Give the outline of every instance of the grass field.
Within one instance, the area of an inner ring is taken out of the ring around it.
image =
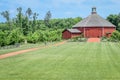
[[[119,45],[116,43],[107,43],[109,42],[103,43],[87,43],[69,42],[62,45],[56,47],[52,47],[39,50],[23,54],[8,58],[0,60],[0,80],[120,80],[120,45]]]

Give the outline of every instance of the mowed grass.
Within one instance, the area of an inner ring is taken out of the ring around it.
[[[55,47],[55,46],[39,50],[23,54],[8,58],[0,60],[0,80],[120,80],[120,45],[117,44],[119,43],[83,43],[73,42],[69,42],[62,45]]]

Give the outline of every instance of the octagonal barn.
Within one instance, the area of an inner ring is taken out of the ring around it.
[[[96,9],[96,7],[94,7],[93,6],[92,11],[91,15],[90,15],[86,18],[79,22],[73,26],[73,29],[77,29],[85,36],[83,37],[90,38],[95,38],[104,36],[109,37],[110,37],[113,32],[115,31],[116,27],[116,26],[111,23],[103,18],[97,14]],[[63,32],[63,37],[65,35]],[[67,39],[65,37],[62,38]]]

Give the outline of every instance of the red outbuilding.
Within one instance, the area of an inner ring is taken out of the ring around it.
[[[93,6],[92,11],[91,15],[90,15],[86,18],[79,22],[73,26],[73,29],[77,29],[85,36],[83,37],[90,38],[95,38],[104,36],[109,37],[110,37],[112,33],[116,30],[116,26],[111,23],[98,15],[96,11],[96,7],[94,7]],[[62,34],[64,39],[68,39],[73,37],[69,37],[68,38],[67,34],[66,32],[65,34],[64,30]],[[72,34],[70,35],[72,36]]]
[[[75,37],[80,36],[81,33],[82,32],[77,29],[65,29],[62,33],[62,34],[63,39],[69,39]]]

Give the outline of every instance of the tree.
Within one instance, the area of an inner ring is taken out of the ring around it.
[[[107,18],[107,20],[111,22],[111,23],[115,25],[117,30],[120,31],[120,14],[116,15],[118,14],[110,14]]]
[[[27,16],[23,18],[22,26],[23,32],[23,33],[26,37],[27,35],[30,31],[29,22],[29,20]]]
[[[38,15],[40,14],[34,13],[33,16],[33,23],[32,28],[33,26],[33,32],[35,32],[36,31],[38,27],[37,26],[37,20],[36,20]]]
[[[120,31],[120,12],[118,15],[118,25],[117,30]]]
[[[23,15],[22,10],[22,8],[20,7],[18,8],[17,9],[18,12],[17,19],[16,23],[20,26],[21,30],[25,36],[29,33],[30,30],[31,32],[31,28],[30,21],[29,21],[31,14],[32,16],[32,10],[29,8],[27,9],[25,14],[27,15]]]
[[[23,35],[20,30],[19,28],[12,30],[8,36],[7,41],[8,39],[9,44],[13,44],[23,42]]]
[[[26,12],[26,17],[27,15],[30,20],[30,16],[33,14],[31,8],[28,8]]]
[[[16,24],[22,29],[22,20],[23,22],[22,16],[23,16],[22,12],[22,8],[20,6],[18,9],[17,7],[17,12],[18,12],[16,20]]]
[[[116,31],[112,33],[111,38],[113,41],[120,41],[120,32]]]
[[[45,16],[44,20],[37,20],[38,16],[39,15],[35,12],[34,14],[30,8],[27,9],[25,13],[22,12],[22,8],[20,7],[18,7],[17,10],[17,14],[15,18],[10,19],[10,15],[8,11],[2,12],[1,15],[5,18],[7,22],[5,23],[0,23],[0,45],[3,46],[17,43],[18,42],[23,42],[23,40],[26,44],[28,42],[26,41],[33,43],[42,42],[53,41],[57,41],[61,40],[62,34],[63,29],[68,28],[73,28],[71,27],[82,19],[82,18],[79,17],[75,18],[71,18],[55,19],[51,19],[52,14],[51,13],[50,11],[47,12]],[[13,29],[11,31],[9,28],[8,23],[10,23],[10,25],[11,25]]]
[[[17,25],[16,26],[20,27],[21,30],[24,35],[27,35],[29,31],[29,17],[31,16],[32,12],[32,11],[29,7],[26,12],[26,16],[24,16],[22,12],[22,8],[20,6],[18,9],[17,7],[18,15],[17,13],[16,23]]]
[[[6,33],[0,30],[0,47],[5,45],[5,42],[6,38],[5,40],[6,34]]]
[[[10,15],[8,11],[5,11],[0,14],[5,18],[6,18],[6,19],[9,23],[10,19],[9,15],[10,17]]]
[[[9,11],[4,11],[0,14],[7,20],[7,23],[10,28],[11,31],[10,19],[10,15]]]
[[[48,11],[45,16],[44,21],[45,25],[49,27],[50,29],[51,26],[49,22],[51,18],[52,15],[50,11]]]

